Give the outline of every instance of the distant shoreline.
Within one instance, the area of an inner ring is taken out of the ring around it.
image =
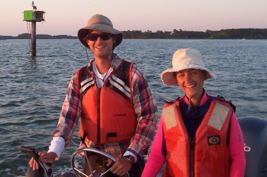
[[[178,30],[174,29],[173,31],[161,31],[159,30],[155,32],[153,32],[149,30],[148,31],[134,30],[122,31],[124,39],[267,39],[267,28],[260,29],[256,28],[243,28],[239,29],[223,29],[218,31],[206,30],[205,32],[199,31],[184,31],[180,29]],[[65,35],[56,35],[40,34],[36,34],[36,38],[39,39],[77,39],[77,36]],[[9,39],[30,39],[30,34],[26,33],[22,33],[24,34],[20,34],[17,36],[1,36],[0,34],[0,40]]]
[[[77,36],[63,35],[56,35],[40,34],[36,34],[36,39],[77,39]],[[22,34],[21,34],[17,36],[1,36],[0,34],[0,40],[15,39],[30,39],[30,34],[24,33]]]

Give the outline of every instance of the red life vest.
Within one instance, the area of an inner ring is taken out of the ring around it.
[[[123,60],[120,65],[117,69],[113,71],[109,77],[105,82],[102,88],[98,88],[95,83],[95,80],[86,68],[82,70],[83,79],[80,81],[81,85],[81,90],[83,95],[82,102],[82,111],[80,127],[79,134],[80,137],[85,137],[96,144],[103,144],[107,143],[116,142],[130,141],[134,134],[136,129],[137,124],[137,120],[135,112],[132,103],[131,82],[130,78],[131,74],[132,63],[127,62]]]
[[[194,144],[190,143],[186,128],[184,124],[179,105],[179,100],[172,104],[165,104],[162,112],[164,136],[166,141],[167,156],[166,157],[166,168],[163,174],[164,177],[189,177],[193,172],[195,177],[228,177],[230,169],[229,148],[227,143],[230,120],[233,113],[232,107],[226,102],[220,101],[215,99],[211,103],[207,112],[196,132]]]

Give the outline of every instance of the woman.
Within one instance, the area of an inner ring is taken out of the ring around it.
[[[165,104],[162,111],[162,115],[159,123],[157,132],[144,170],[142,176],[145,177],[155,177],[158,173],[165,162],[167,163],[162,176],[167,177],[232,177],[244,177],[245,166],[244,145],[242,133],[234,112],[235,109],[233,105],[225,100],[221,97],[214,97],[207,94],[202,86],[205,80],[211,78],[215,79],[216,77],[211,71],[206,68],[203,58],[199,51],[192,49],[179,49],[174,54],[172,60],[173,68],[165,70],[161,74],[161,78],[164,84],[169,85],[178,85],[185,95]]]

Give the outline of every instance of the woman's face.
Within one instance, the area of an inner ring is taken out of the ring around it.
[[[203,92],[203,84],[206,77],[206,72],[202,70],[196,69],[187,69],[179,72],[176,75],[177,82],[182,91],[183,91],[188,98],[196,100],[199,102],[202,96]]]

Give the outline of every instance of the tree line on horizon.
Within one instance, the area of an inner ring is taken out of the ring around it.
[[[205,32],[199,31],[185,31],[181,29],[177,30],[175,29],[172,31],[163,31],[159,30],[155,32],[148,30],[147,31],[135,30],[122,31],[124,39],[267,39],[267,28],[265,29],[245,28],[241,28],[243,29],[223,29],[218,31],[206,30]],[[77,37],[78,36],[62,35],[55,35],[41,34],[37,34],[36,37],[38,39],[76,39]],[[0,39],[29,39],[31,35],[27,33],[23,33],[15,37],[13,36],[1,36],[0,34]]]
[[[161,31],[159,30],[155,32],[149,31],[149,30],[144,32],[136,30],[134,31],[123,31],[123,34],[124,38],[129,39],[267,39],[267,28],[265,29],[256,29],[248,28],[246,29],[223,29],[218,31],[206,30],[205,32],[197,31],[185,31],[180,29],[178,30],[174,29],[173,31]]]

